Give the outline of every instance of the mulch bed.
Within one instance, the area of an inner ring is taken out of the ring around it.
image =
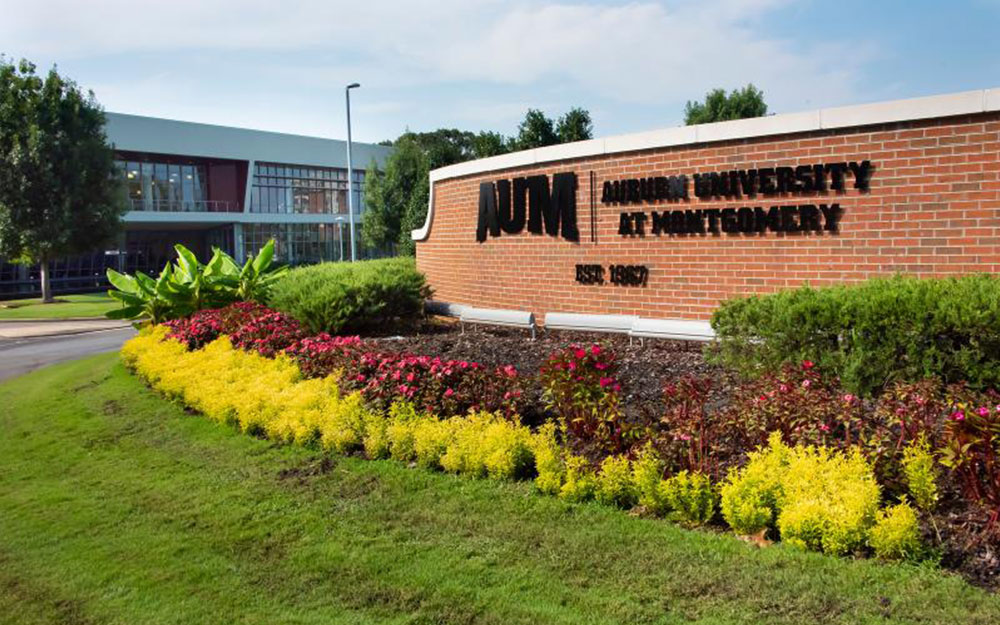
[[[618,379],[622,385],[626,420],[648,422],[663,412],[663,387],[665,383],[686,376],[711,377],[714,383],[713,394],[715,403],[724,404],[738,381],[737,377],[720,367],[705,362],[702,343],[658,340],[632,341],[622,335],[553,331],[541,331],[534,340],[527,331],[499,327],[467,326],[464,331],[454,319],[432,317],[400,335],[370,336],[380,351],[399,352],[478,362],[487,366],[514,365],[522,375],[535,375],[550,355],[572,345],[590,345],[596,343],[614,351],[620,366]],[[995,591],[1000,591],[1000,530],[987,534],[984,527],[988,512],[979,506],[964,501],[944,483],[945,493],[933,518],[942,539],[939,549],[942,566],[958,573],[971,583]],[[526,392],[523,419],[530,424],[537,424],[551,417],[542,407],[541,390],[537,384],[529,384]],[[933,528],[927,522],[925,530],[927,544],[936,545],[937,541]]]
[[[706,363],[702,353],[703,344],[694,342],[658,340],[631,341],[627,336],[612,334],[554,331],[539,331],[533,340],[528,331],[510,328],[468,325],[464,331],[455,320],[434,317],[405,334],[374,338],[381,351],[404,352],[450,359],[474,361],[490,367],[512,365],[523,375],[536,375],[550,355],[574,345],[588,346],[596,343],[613,351],[620,366],[618,379],[622,386],[622,396],[626,419],[650,418],[662,413],[664,383],[688,375],[701,377],[709,376],[716,380],[720,396],[724,396],[724,389],[736,381],[722,369]],[[526,414],[522,415],[528,423],[536,423],[548,416],[541,407],[541,389],[533,383],[526,391]]]

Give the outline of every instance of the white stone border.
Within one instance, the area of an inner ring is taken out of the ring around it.
[[[410,233],[414,241],[423,241],[429,236],[434,210],[434,182],[489,171],[513,168],[549,162],[652,149],[783,134],[909,121],[996,111],[1000,109],[1000,87],[942,95],[825,109],[809,112],[783,114],[749,119],[670,128],[538,148],[455,164],[431,171],[428,212],[423,227]]]

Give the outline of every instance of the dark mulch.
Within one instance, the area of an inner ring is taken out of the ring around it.
[[[613,350],[620,366],[618,379],[622,386],[626,420],[651,419],[662,413],[664,383],[684,376],[709,376],[716,380],[720,391],[733,382],[732,376],[726,375],[723,369],[706,363],[702,354],[703,344],[694,342],[657,340],[631,341],[624,335],[554,331],[539,331],[533,340],[528,331],[510,328],[468,325],[464,331],[453,319],[433,318],[402,335],[373,338],[380,350],[441,357],[447,359],[474,361],[490,367],[512,365],[523,375],[536,375],[549,356],[572,345],[590,345],[596,343]],[[535,424],[546,416],[541,407],[541,390],[537,384],[530,384],[526,390],[524,419]]]

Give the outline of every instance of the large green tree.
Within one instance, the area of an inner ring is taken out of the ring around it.
[[[395,244],[400,253],[412,254],[413,243],[410,237],[410,230],[419,226],[426,214],[430,159],[413,136],[403,135],[395,144],[395,149],[387,159],[384,170],[379,170],[373,159],[366,173],[364,189],[365,213],[361,228],[362,239],[367,246],[378,247]]]
[[[54,67],[43,77],[36,75],[36,66],[24,60],[16,63],[0,57],[0,256],[19,262],[40,265],[43,301],[53,301],[49,277],[49,264],[53,259],[91,251],[116,239],[126,207],[113,151],[104,133],[105,117],[92,92],[84,94],[75,83],[60,76]]]
[[[707,93],[704,102],[687,101],[684,112],[686,125],[691,125],[764,116],[767,112],[767,106],[764,100],[764,94],[751,83],[742,89],[736,89],[727,95],[724,89],[715,89]]]
[[[529,109],[526,113],[525,117],[519,126],[517,135],[513,140],[517,150],[522,150],[553,145],[560,143],[560,138],[556,131],[555,124],[552,119],[547,117],[542,111],[535,109]]]
[[[556,130],[560,143],[565,143],[579,141],[588,140],[593,138],[593,124],[589,112],[581,108],[573,108],[560,118],[556,126]]]

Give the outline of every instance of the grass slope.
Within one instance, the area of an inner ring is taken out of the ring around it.
[[[0,301],[0,320],[62,319],[73,318],[104,317],[105,313],[122,305],[112,299],[105,293],[94,293],[90,294],[68,295],[56,296],[56,303],[42,304],[41,298],[31,299]]]
[[[934,570],[837,559],[775,547],[761,551],[728,537],[690,531],[593,505],[573,505],[533,494],[529,485],[475,481],[403,467],[391,462],[333,458],[303,448],[283,447],[235,433],[156,397],[123,369],[112,354],[47,368],[0,386],[0,621],[7,623],[207,623],[567,623],[933,623],[994,624],[1000,621],[1000,600]]]

